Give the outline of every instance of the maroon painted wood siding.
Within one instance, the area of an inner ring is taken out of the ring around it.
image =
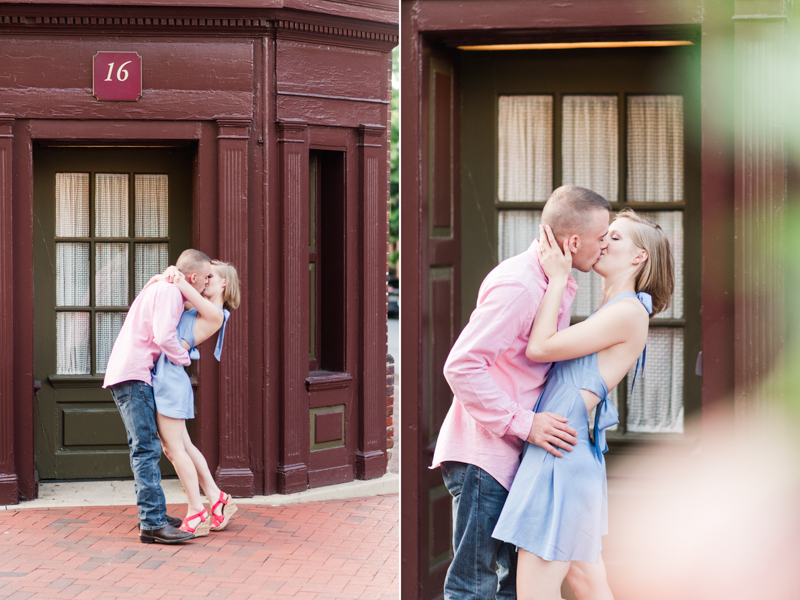
[[[236,266],[243,284],[243,302],[230,321],[221,365],[206,351],[200,361],[193,436],[225,488],[241,496],[299,491],[315,486],[382,475],[385,471],[385,274],[390,50],[397,44],[397,4],[386,0],[326,2],[319,8],[296,2],[234,2],[214,8],[183,1],[167,7],[138,2],[101,7],[88,2],[0,3],[0,56],[8,83],[0,92],[0,259],[0,355],[0,441],[0,499],[6,503],[35,496],[33,341],[33,194],[32,147],[37,144],[76,145],[187,145],[194,148],[191,233],[193,246]],[[334,147],[347,155],[346,289],[361,290],[348,304],[342,347],[347,359],[331,393],[317,393],[308,371],[307,248],[309,150],[313,147]],[[101,50],[137,51],[143,58],[143,97],[135,103],[99,102],[92,97],[92,55]],[[333,413],[340,415],[341,447],[311,450],[310,421],[322,414],[320,438],[334,444]]]

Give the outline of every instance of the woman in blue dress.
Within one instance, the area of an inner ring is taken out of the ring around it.
[[[224,529],[237,509],[230,496],[219,489],[202,454],[192,443],[186,427],[186,419],[194,418],[194,397],[189,376],[184,368],[171,362],[163,353],[154,365],[152,381],[157,414],[156,419],[164,453],[172,463],[188,497],[187,515],[180,528],[199,537]],[[225,327],[231,311],[238,307],[240,299],[238,274],[232,265],[213,260],[207,286],[202,295],[184,279],[180,271],[173,266],[152,280],[166,279],[176,285],[187,300],[186,307],[177,327],[178,337],[193,361],[199,359],[199,351],[195,348],[218,332],[214,355],[218,362],[221,358]],[[204,505],[198,488],[201,487],[209,501],[213,501],[210,516]]]
[[[559,459],[538,446],[526,443],[520,466],[493,534],[495,538],[518,546],[517,599],[560,600],[561,585],[565,576],[579,600],[613,600],[601,555],[601,536],[607,534],[607,498],[604,453],[607,449],[604,430],[618,422],[618,414],[607,395],[636,363],[636,372],[643,366],[650,317],[668,307],[673,288],[673,261],[667,237],[658,225],[626,209],[610,224],[608,247],[593,268],[603,279],[602,305],[589,319],[557,332],[558,311],[572,263],[567,241],[562,252],[549,225],[541,231],[540,261],[550,281],[533,324],[526,355],[536,362],[555,362],[534,411],[562,414],[578,433],[578,443]],[[587,416],[596,409],[594,425],[591,438]]]

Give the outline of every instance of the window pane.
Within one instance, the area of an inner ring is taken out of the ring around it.
[[[572,184],[591,189],[611,202],[617,201],[618,192],[618,100],[616,96],[574,96],[568,95],[563,97],[562,158],[563,184]]]
[[[116,313],[96,313],[95,343],[96,345],[96,373],[105,373],[109,357],[115,341],[124,321],[125,313],[118,312]]]
[[[312,360],[316,358],[316,315],[317,311],[316,272],[316,265],[313,263],[309,263],[309,282],[310,286],[309,301],[309,359]]]
[[[56,306],[89,306],[90,302],[89,293],[89,273],[90,267],[88,243],[56,243],[56,271],[57,279]]]
[[[628,101],[628,202],[683,202],[683,96],[671,96],[629,96]]]
[[[633,393],[628,402],[627,429],[631,432],[660,432],[683,433],[683,329],[665,328],[652,327],[648,335],[647,358],[644,375],[639,374]],[[633,380],[633,369],[629,372],[627,381],[629,386]]]
[[[670,306],[655,318],[683,318],[684,290],[684,271],[683,266],[684,258],[683,211],[661,211],[642,214],[659,224],[669,239],[674,261],[675,271],[675,286]]]
[[[498,133],[498,200],[515,202],[528,201],[545,202],[552,191],[552,141],[553,97],[548,95],[539,96],[499,96]]]
[[[168,176],[164,174],[136,174],[135,179],[135,236],[140,237],[166,237],[168,233]]]
[[[529,248],[534,239],[538,238],[539,234],[538,227],[541,221],[541,211],[498,211],[498,262],[502,261],[525,251]]]
[[[56,237],[87,237],[89,233],[89,173],[56,173]]]
[[[153,275],[163,272],[168,266],[168,243],[159,243],[157,244],[135,244],[135,295],[137,295]]]
[[[602,277],[593,271],[586,273],[573,269],[571,274],[575,279],[578,285],[578,290],[572,306],[571,315],[575,317],[587,317],[601,306],[602,298]]]
[[[90,374],[89,320],[89,313],[57,312],[57,374]]]
[[[124,243],[97,243],[96,248],[96,255],[95,296],[96,306],[128,306],[128,245]]]
[[[95,179],[95,235],[99,237],[128,237],[128,174],[96,174]]]

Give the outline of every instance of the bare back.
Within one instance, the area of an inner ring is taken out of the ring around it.
[[[596,313],[595,320],[606,318],[613,321],[617,326],[628,329],[628,336],[624,341],[614,343],[608,347],[597,350],[598,369],[609,391],[616,387],[636,362],[644,349],[647,339],[649,320],[647,313],[641,310],[630,311],[615,310],[613,314],[601,315],[612,307],[602,309]],[[601,400],[597,395],[587,390],[581,390],[588,414]],[[625,303],[634,307],[641,306],[640,301],[635,297],[621,299],[617,304]]]

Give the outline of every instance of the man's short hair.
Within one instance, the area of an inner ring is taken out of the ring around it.
[[[181,254],[176,264],[176,266],[183,274],[187,276],[193,273],[197,273],[206,266],[206,264],[210,265],[211,261],[210,257],[201,251],[194,249],[186,249]]]
[[[561,243],[570,236],[576,234],[580,235],[584,232],[587,221],[586,217],[589,212],[601,209],[611,212],[611,206],[605,198],[589,189],[573,185],[565,185],[554,190],[543,209],[541,220],[543,224],[550,225],[557,240]]]

